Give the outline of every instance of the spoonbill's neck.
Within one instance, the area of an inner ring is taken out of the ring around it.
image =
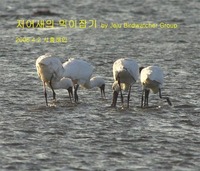
[[[119,85],[117,81],[115,81],[112,86],[112,89],[117,92],[121,91],[120,90],[120,89]]]
[[[119,87],[118,81],[115,81],[112,86],[113,90],[119,92],[120,90],[120,88],[121,87],[122,90],[128,91],[128,90],[130,86],[130,84],[121,83],[120,85],[120,87]]]

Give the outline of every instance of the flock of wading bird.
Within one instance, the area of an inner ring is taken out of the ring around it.
[[[81,59],[76,59],[72,58],[67,61],[62,63],[60,59],[55,57],[51,57],[48,53],[39,57],[36,61],[36,67],[38,75],[43,83],[44,93],[46,104],[48,106],[46,86],[50,87],[53,93],[53,99],[56,100],[56,94],[54,89],[67,89],[69,94],[70,101],[72,102],[73,96],[76,104],[79,100],[77,90],[78,92],[79,85],[87,89],[90,89],[94,87],[99,87],[101,92],[101,96],[105,98],[105,81],[101,76],[92,77],[94,68],[91,64]],[[148,107],[148,101],[150,90],[155,94],[158,93],[160,98],[166,100],[170,106],[172,105],[169,98],[170,97],[162,96],[161,91],[162,86],[164,81],[163,72],[161,68],[157,66],[139,67],[137,63],[134,59],[122,58],[115,61],[113,65],[113,74],[114,82],[112,86],[113,92],[113,97],[111,106],[116,107],[118,95],[120,94],[122,106],[124,105],[122,90],[128,91],[127,102],[127,109],[129,106],[130,97],[131,89],[132,85],[138,80],[139,74],[142,87],[141,107]],[[74,87],[74,92],[72,91]]]

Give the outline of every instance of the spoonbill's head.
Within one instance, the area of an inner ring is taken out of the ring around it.
[[[70,96],[70,101],[72,101],[71,98],[73,98],[73,87],[71,86],[66,90],[68,90],[69,98]]]
[[[115,81],[112,86],[113,92],[113,97],[111,106],[114,107],[116,107],[117,100],[120,89],[119,85],[117,81]]]
[[[99,87],[101,92],[101,97],[105,97],[105,84],[103,84]]]

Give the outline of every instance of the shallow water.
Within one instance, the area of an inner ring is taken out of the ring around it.
[[[4,0],[0,2],[1,35],[0,68],[1,73],[0,78],[1,82],[0,97],[0,170],[113,170],[117,171],[140,170],[200,170],[200,152],[199,147],[200,141],[199,120],[200,105],[199,94],[199,51],[200,2],[196,0],[186,1],[152,1],[148,0],[136,1],[95,1],[87,0],[75,3],[75,1],[24,1]],[[52,102],[52,92],[48,89],[49,108],[45,106],[42,84],[37,75],[35,67],[35,61],[37,57],[47,52],[66,60],[71,57],[80,57],[95,65],[95,75],[103,75],[106,81],[106,99],[101,99],[99,90],[89,90],[79,89],[80,104],[70,103],[67,92],[63,90],[57,91],[57,102]],[[166,102],[160,100],[158,95],[150,95],[150,108],[140,109],[141,90],[138,82],[132,89],[131,96],[130,109],[122,108],[119,100],[115,109],[110,108],[112,96],[111,86],[113,81],[112,74],[112,65],[115,60],[122,57],[128,57],[136,59],[140,65],[146,66],[156,64],[163,68],[165,75],[163,94],[170,96],[173,106],[168,106]],[[98,28],[88,28],[84,29],[72,28],[65,28],[57,26],[53,29],[26,28],[22,29],[16,27],[18,19],[31,19],[40,20],[51,19],[56,22],[62,19],[96,19]],[[178,29],[127,29],[121,28],[117,29],[109,28],[105,29],[99,28],[101,23],[148,22],[156,23],[164,22],[178,24]],[[45,42],[37,43],[16,43],[16,37],[38,37],[42,39],[46,37],[67,37],[67,43],[49,43]],[[38,10],[43,12],[45,8],[51,12],[46,15],[36,15]]]

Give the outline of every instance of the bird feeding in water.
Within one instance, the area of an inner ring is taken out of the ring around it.
[[[44,93],[46,104],[48,106],[46,86],[50,87],[53,93],[53,99],[56,100],[56,94],[54,90],[55,89],[67,89],[69,94],[70,100],[71,102],[71,97],[73,97],[73,92],[72,90],[73,84],[70,78],[63,78],[64,69],[61,62],[59,58],[52,57],[48,54],[46,54],[41,56],[36,60],[36,67],[38,75],[43,83]]]
[[[166,100],[171,107],[172,104],[169,98],[170,97],[166,97],[162,96],[161,91],[162,86],[164,81],[163,72],[160,67],[156,66],[149,66],[145,68],[144,67],[140,67],[140,79],[142,86],[142,92],[141,107],[148,106],[148,101],[150,90],[154,93],[154,94],[159,93],[159,97],[162,99],[166,99]]]
[[[124,100],[123,102],[123,97],[122,90],[128,91],[127,102],[127,107],[129,107],[130,95],[132,85],[137,81],[139,74],[139,68],[137,62],[134,60],[133,59],[121,58],[114,62],[113,67],[113,74],[114,82],[112,86],[113,92],[113,100],[111,105],[112,107],[116,107],[117,100],[119,92],[120,92],[121,99],[122,105],[123,107]]]
[[[65,68],[64,76],[67,77],[71,79],[74,85],[74,92],[75,102],[78,102],[78,96],[77,91],[80,85],[85,88],[88,89],[94,88],[95,87],[99,87],[101,92],[101,96],[104,97],[105,97],[105,82],[103,78],[99,76],[93,77],[92,76],[94,69],[94,68],[92,65],[85,61],[81,59],[76,59],[72,58],[70,59],[64,63],[63,64],[64,70]]]

